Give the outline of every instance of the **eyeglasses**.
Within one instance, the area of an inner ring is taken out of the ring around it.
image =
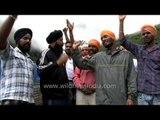
[[[151,33],[150,32],[149,32],[142,33],[143,37],[146,33],[147,35]]]

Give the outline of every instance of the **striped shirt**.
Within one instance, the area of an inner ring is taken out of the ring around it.
[[[137,67],[138,75],[138,91],[147,94],[160,94],[160,46],[158,43],[151,51],[147,51],[145,45],[139,45],[132,43],[129,41],[125,39],[123,39],[122,41],[121,39],[121,44],[128,50],[133,54],[136,56],[138,63],[138,69]]]
[[[18,100],[25,101],[30,103],[34,103],[33,86],[33,71],[34,73],[33,64],[34,64],[32,60],[30,59],[28,54],[26,55],[25,55],[17,48],[18,47],[14,48],[9,45],[8,45],[5,50],[1,50],[0,53],[0,58],[2,62],[3,60],[3,65],[1,64],[3,71],[1,71],[0,88],[0,100],[7,100],[5,99]]]

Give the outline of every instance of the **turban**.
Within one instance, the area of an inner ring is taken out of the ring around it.
[[[112,32],[108,30],[103,30],[100,35],[101,35],[101,37],[105,35],[106,35],[113,39],[114,41],[115,39],[115,34]]]
[[[144,25],[143,27],[142,25],[141,32],[141,33],[145,31],[147,31],[151,33],[154,37],[157,35],[157,30],[154,26],[150,25]]]
[[[81,49],[83,48],[87,48],[86,47],[88,48],[88,45],[89,44],[85,43],[81,46],[80,45]]]
[[[54,30],[54,31],[50,33],[46,39],[47,43],[50,44],[55,41],[59,39],[59,38],[63,36],[63,34],[61,30]]]
[[[18,30],[17,30],[14,35],[14,38],[16,42],[20,40],[22,37],[28,33],[31,35],[31,39],[32,37],[32,30],[28,28],[22,28]]]
[[[95,39],[91,39],[88,43],[88,45],[95,45],[98,49],[99,50],[100,49],[100,45],[99,41]]]

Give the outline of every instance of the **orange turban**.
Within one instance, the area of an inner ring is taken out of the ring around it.
[[[113,39],[114,41],[115,39],[115,34],[112,32],[108,30],[103,30],[100,35],[101,35],[101,37],[105,35],[106,35]]]
[[[147,31],[151,33],[154,37],[157,35],[157,31],[156,27],[155,27],[151,25],[144,25],[143,27],[142,25],[141,32],[141,33],[145,31]]]
[[[88,45],[92,44],[90,45],[95,45],[98,49],[99,50],[100,49],[100,45],[99,41],[95,39],[91,39],[88,43]]]

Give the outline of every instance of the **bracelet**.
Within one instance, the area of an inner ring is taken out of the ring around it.
[[[10,15],[11,18],[15,20],[18,19],[12,15]]]

